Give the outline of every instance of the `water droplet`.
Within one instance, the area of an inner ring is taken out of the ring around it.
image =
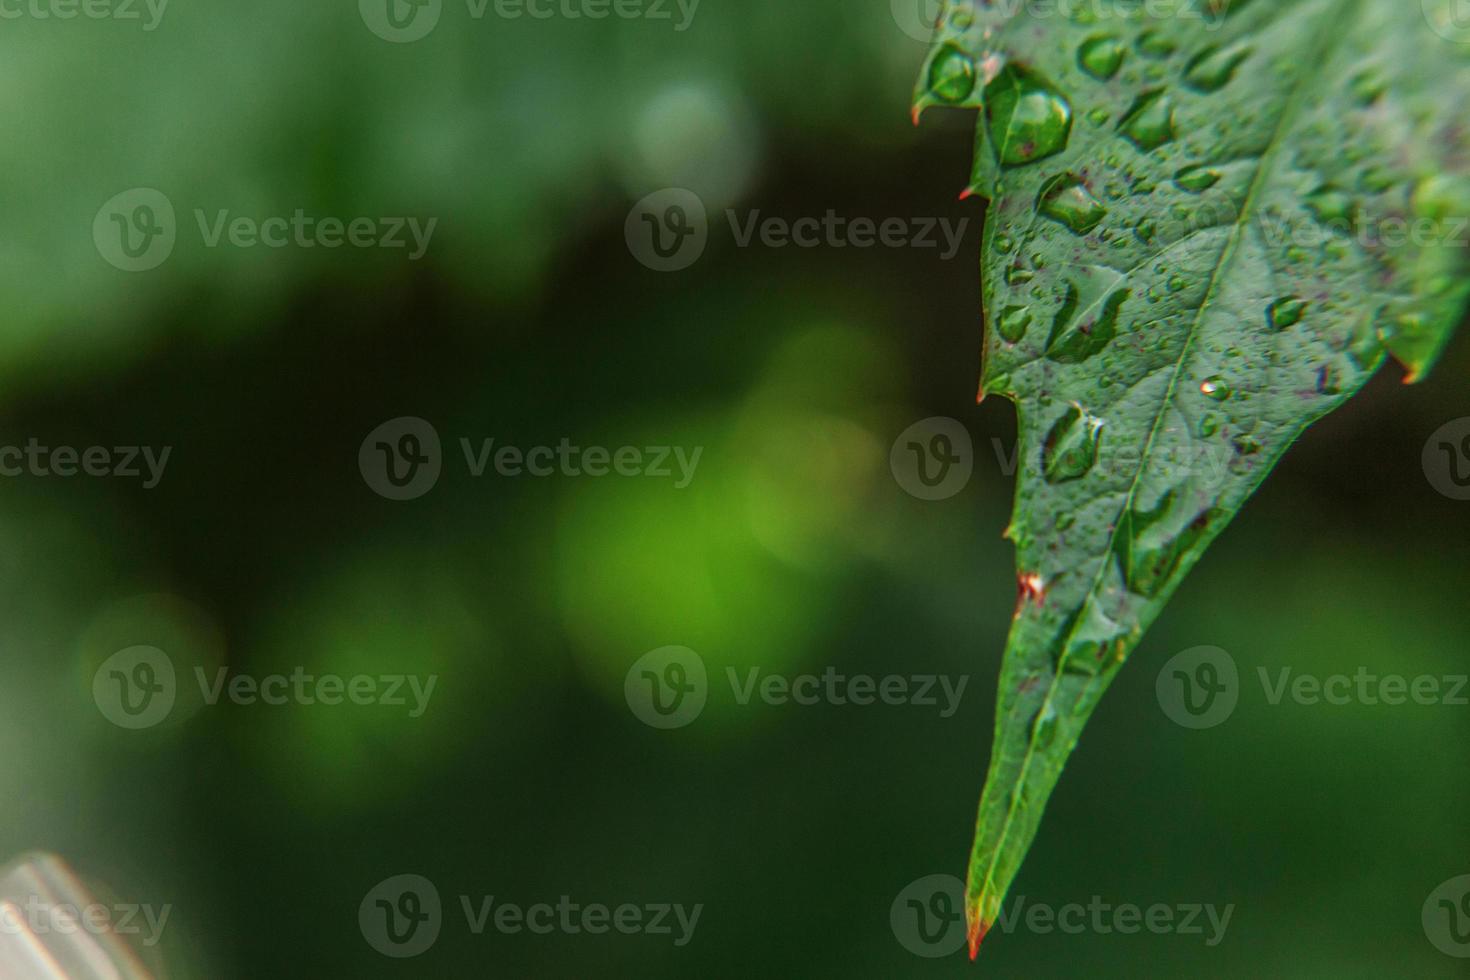
[[[1187,281],[1183,276],[1176,275],[1170,277],[1166,284],[1170,292],[1178,293],[1184,290],[1187,286]]]
[[[1123,44],[1114,36],[1101,36],[1089,39],[1080,46],[1078,53],[1078,61],[1083,70],[1095,78],[1105,81],[1114,77],[1122,65],[1126,53]]]
[[[1080,363],[1102,351],[1114,337],[1120,308],[1129,297],[1130,289],[1119,290],[1109,295],[1095,319],[1072,323],[1078,304],[1078,292],[1070,283],[1065,301],[1054,322],[1047,344],[1046,356],[1055,362],[1070,364]]]
[[[1061,93],[1038,75],[1014,65],[1007,65],[987,86],[985,92],[985,111],[991,142],[1001,163],[1007,166],[1023,165],[1054,155],[1064,150],[1069,140],[1072,118],[1070,105]]]
[[[1237,453],[1243,456],[1251,456],[1257,454],[1262,451],[1263,447],[1262,443],[1254,437],[1249,435],[1244,435],[1234,439],[1234,446]]]
[[[1198,428],[1200,436],[1206,438],[1213,436],[1218,432],[1220,421],[1220,417],[1216,414],[1212,412],[1203,416],[1200,421]]]
[[[1214,401],[1222,402],[1231,398],[1234,393],[1233,389],[1221,376],[1213,376],[1200,384],[1200,392]]]
[[[1156,223],[1151,219],[1144,219],[1139,222],[1134,229],[1135,233],[1141,241],[1147,243],[1152,241],[1156,234]]]
[[[1172,491],[1163,497],[1153,511],[1130,510],[1120,521],[1115,539],[1114,554],[1128,590],[1148,598],[1157,597],[1171,582],[1180,564],[1202,541],[1224,513],[1213,509],[1202,512],[1179,533],[1157,545],[1145,544],[1154,527],[1161,523],[1173,506],[1176,494]]]
[[[994,242],[997,249],[1003,253],[1007,254],[1015,250],[1015,241],[1009,234],[1002,232],[996,235]]]
[[[1086,475],[1095,465],[1103,422],[1083,411],[1080,406],[1073,404],[1053,426],[1045,439],[1042,456],[1043,475],[1047,482],[1055,484],[1076,480]]]
[[[1137,42],[1137,47],[1140,53],[1151,58],[1166,58],[1176,50],[1175,44],[1158,31],[1147,31],[1140,36]]]
[[[1171,98],[1163,90],[1156,90],[1139,96],[1120,125],[1120,131],[1140,149],[1146,152],[1154,150],[1175,138],[1174,104]]]
[[[1024,336],[1032,321],[1032,315],[1027,307],[1013,305],[1006,308],[1002,313],[997,324],[999,332],[1003,339],[1012,344],[1019,342]]]
[[[1036,206],[1041,214],[1063,224],[1076,234],[1085,234],[1093,230],[1107,215],[1107,209],[1088,190],[1081,180],[1069,172],[1053,178],[1043,188]]]
[[[1107,110],[1099,107],[1089,111],[1086,117],[1090,124],[1100,127],[1106,124],[1111,117]]]
[[[974,60],[956,45],[952,43],[943,46],[931,62],[928,80],[929,91],[941,101],[952,103],[962,102],[971,95],[975,87],[976,75]]]
[[[1309,303],[1294,296],[1286,296],[1277,300],[1268,308],[1267,315],[1268,326],[1273,330],[1281,331],[1295,325],[1301,320],[1307,308]]]
[[[1218,91],[1231,81],[1237,68],[1251,53],[1251,48],[1245,44],[1222,48],[1215,46],[1205,49],[1187,66],[1184,76],[1185,83],[1196,90],[1207,93]]]
[[[1176,185],[1182,189],[1192,193],[1200,193],[1214,186],[1222,178],[1220,171],[1207,165],[1198,165],[1185,168],[1179,171],[1174,178]]]
[[[1034,275],[1031,271],[1018,264],[1013,264],[1007,269],[1006,276],[1006,281],[1008,285],[1014,286],[1023,284],[1032,280]]]
[[[1048,702],[1037,717],[1033,731],[1033,744],[1037,751],[1045,751],[1054,742],[1058,725],[1058,716],[1052,703]]]

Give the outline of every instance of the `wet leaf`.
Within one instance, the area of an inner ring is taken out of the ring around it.
[[[1470,285],[1462,230],[1470,211],[1470,132],[1454,109],[1470,100],[1470,50],[1435,33],[1418,2],[1399,0],[1210,0],[1169,18],[1117,11],[1104,25],[1081,4],[1073,16],[1029,17],[1025,3],[957,3],[939,28],[938,57],[962,51],[979,70],[981,83],[959,103],[980,110],[973,188],[991,200],[982,264],[987,329],[981,391],[1011,398],[1019,409],[1021,464],[1011,531],[1023,586],[1002,670],[995,741],[980,811],[966,894],[973,955],[1035,836],[1046,802],[1100,697],[1184,576],[1304,429],[1357,392],[1391,353],[1414,381],[1432,365],[1462,312]],[[942,100],[920,84],[918,108]]]

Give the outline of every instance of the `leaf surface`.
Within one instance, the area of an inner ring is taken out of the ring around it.
[[[937,103],[979,109],[972,189],[991,199],[981,259],[986,327],[981,393],[1010,397],[1019,408],[1020,464],[1012,525],[1022,589],[1002,668],[995,738],[970,866],[966,903],[973,957],[1024,858],[1063,766],[1104,691],[1182,579],[1304,428],[1358,392],[1390,353],[1415,380],[1431,367],[1463,310],[1469,289],[1465,224],[1470,212],[1470,134],[1455,107],[1470,103],[1470,48],[1442,37],[1417,0],[1179,0],[1172,16],[1122,11],[1154,5],[979,0],[948,5],[920,82],[915,111]]]

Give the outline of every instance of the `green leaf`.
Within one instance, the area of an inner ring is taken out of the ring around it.
[[[1443,39],[1411,0],[1207,0],[1179,3],[1174,17],[1123,12],[1134,5],[1033,5],[1016,0],[950,4],[924,72],[915,110],[940,103],[981,109],[972,189],[990,198],[982,261],[987,329],[981,393],[1003,394],[1018,403],[1021,461],[1011,536],[1017,548],[1021,593],[1002,669],[994,748],[980,810],[966,896],[972,956],[998,913],[1064,765],[1106,687],[1191,567],[1304,429],[1357,392],[1391,352],[1415,379],[1432,365],[1463,309],[1469,288],[1463,223],[1470,212],[1470,133],[1456,108],[1470,102],[1470,48]]]

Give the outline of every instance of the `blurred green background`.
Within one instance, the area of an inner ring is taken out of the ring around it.
[[[354,3],[173,1],[159,23],[25,17],[0,23],[4,239],[0,275],[0,444],[173,446],[163,482],[21,476],[0,483],[0,858],[45,847],[136,901],[174,907],[160,952],[169,977],[751,976],[1456,977],[1465,969],[1425,939],[1420,905],[1441,881],[1470,871],[1470,707],[1269,705],[1254,678],[1258,666],[1305,672],[1463,674],[1468,507],[1434,492],[1419,464],[1428,434],[1466,411],[1470,340],[1461,336],[1428,382],[1405,389],[1392,366],[1350,407],[1313,430],[1192,576],[1103,703],[1064,778],[1015,892],[1033,903],[1235,904],[1224,943],[1177,935],[995,935],[978,963],[913,956],[889,927],[890,904],[917,877],[962,872],[989,748],[994,680],[1015,594],[1008,520],[1011,408],[974,402],[981,326],[978,269],[980,202],[955,200],[969,169],[971,119],[932,109],[915,130],[907,103],[926,46],[905,31],[904,4],[703,0],[686,31],[667,21],[473,18],[455,1],[423,40],[393,45],[372,33]],[[207,706],[140,733],[113,727],[91,701],[92,674],[110,653],[139,643],[242,672],[438,673],[438,691],[422,719],[389,708]],[[237,214],[408,215],[439,220],[426,258],[378,249],[204,248],[193,209]],[[553,904],[564,894],[581,903],[703,903],[695,939],[680,949],[663,936],[470,934],[457,896]],[[513,444],[704,446],[696,480],[469,477],[458,438]],[[722,678],[726,666],[776,673],[944,674],[971,678],[956,716],[914,706],[737,706]],[[723,210],[779,216],[970,219],[953,262],[928,249],[737,248]],[[409,503],[377,497],[357,471],[359,443],[380,422],[409,414],[431,420],[445,442],[445,473],[432,493]],[[1225,726],[1186,732],[1159,710],[1154,677],[1171,655],[1204,643],[1231,651],[1246,682],[1239,709]],[[640,655],[671,643],[696,649],[712,672],[710,706],[689,728],[657,732],[624,703],[623,676]],[[102,203],[133,186],[160,189],[179,211],[178,247],[159,269],[128,275],[103,262],[90,231]],[[630,255],[623,224],[634,201],[671,185],[696,191],[712,214],[708,250],[689,270],[660,275]],[[440,940],[415,960],[381,957],[358,931],[358,905],[378,881],[404,872],[428,876],[445,900]],[[930,415],[958,417],[975,441],[975,476],[957,497],[924,503],[889,473],[889,448],[902,430]]]

